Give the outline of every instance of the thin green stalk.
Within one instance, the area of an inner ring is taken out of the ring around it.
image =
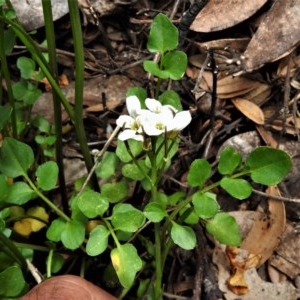
[[[47,257],[46,264],[46,278],[50,278],[51,276],[51,270],[53,258],[54,250],[52,249],[51,248]]]
[[[43,56],[42,53],[30,36],[22,27],[15,22],[1,16],[0,17],[0,21],[8,23],[14,31],[15,33],[22,42],[28,51],[29,51],[33,58],[39,66],[50,83],[52,87],[59,97],[71,120],[73,121],[74,117],[74,113],[73,109],[53,77],[50,68],[49,70],[49,65]]]
[[[0,40],[3,42],[0,42],[0,55],[1,69],[0,73],[2,73],[4,77],[6,83],[9,102],[10,105],[12,109],[11,118],[12,134],[15,139],[17,138],[17,122],[15,106],[15,100],[13,95],[12,86],[10,78],[10,74],[8,66],[5,52],[4,37],[4,25],[3,21],[0,21]],[[2,18],[3,14],[3,9],[1,5],[0,10],[0,15]]]
[[[75,68],[76,72],[75,89],[75,107],[74,124],[80,146],[85,162],[88,172],[92,171],[93,165],[93,161],[88,147],[87,140],[84,128],[83,119],[83,94],[84,72],[84,53],[82,31],[78,5],[78,1],[68,0],[71,26],[74,46],[75,58]],[[98,180],[95,174],[93,174],[92,179],[92,183],[95,190],[99,190]]]
[[[56,151],[56,161],[58,165],[59,171],[59,185],[62,202],[62,206],[65,213],[67,213],[68,209],[68,205],[64,172],[63,159],[62,130],[61,105],[60,100],[55,90],[52,95],[53,100],[56,141],[55,145]],[[43,0],[42,2],[45,25],[47,43],[49,58],[49,67],[56,82],[58,85],[58,72],[56,54],[56,50],[55,35],[53,21],[52,9],[51,4],[51,0]]]
[[[51,201],[42,193],[40,192],[28,176],[27,174],[24,174],[24,178],[25,178],[29,185],[42,200],[53,210],[54,210],[57,215],[63,218],[66,222],[70,222],[71,220],[72,219],[68,216],[62,211]]]

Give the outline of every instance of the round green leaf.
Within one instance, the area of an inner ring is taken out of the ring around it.
[[[200,218],[205,219],[211,218],[217,213],[220,208],[220,207],[216,199],[216,195],[208,192],[207,193],[203,193],[199,191],[195,193],[194,193],[192,197],[192,201],[196,213]]]
[[[115,270],[122,286],[127,289],[131,287],[134,282],[135,278],[137,272],[141,270],[142,266],[142,261],[137,252],[136,248],[131,244],[123,244],[125,245],[120,245],[116,248],[112,250],[110,254],[112,263]]]
[[[48,229],[46,235],[49,240],[55,242],[59,242],[61,239],[61,235],[64,229],[65,229],[66,223],[62,218],[58,218],[58,219],[53,220]]]
[[[48,161],[38,167],[36,172],[37,182],[37,186],[42,189],[42,190],[47,191],[54,189],[56,185],[58,177],[58,168],[57,164],[53,161]]]
[[[2,131],[2,129],[3,129],[10,118],[12,110],[13,109],[9,106],[0,106],[0,131]]]
[[[229,194],[233,197],[240,200],[243,200],[247,198],[251,195],[252,191],[252,187],[249,182],[243,179],[236,179],[225,177],[221,180],[220,184],[223,189]]]
[[[6,137],[3,142],[0,154],[0,171],[7,176],[14,178],[20,176],[24,176],[34,161],[34,157],[32,149],[27,145],[12,138]]]
[[[111,203],[115,203],[120,201],[127,197],[129,189],[128,184],[124,181],[119,181],[121,182],[108,183],[104,184],[101,189],[101,195]]]
[[[177,92],[176,92],[173,90],[165,90],[159,97],[159,99],[163,106],[164,105],[171,105],[177,109],[178,111],[182,111],[182,106],[181,102],[180,97]]]
[[[132,159],[125,145],[125,142],[120,140],[117,141],[117,146],[116,153],[120,160],[125,163],[132,161]],[[140,154],[143,150],[143,147],[142,142],[134,140],[135,139],[131,139],[127,141],[130,149],[134,157],[135,157]]]
[[[240,245],[242,240],[241,237],[239,230],[238,225],[233,217],[228,214],[224,212],[220,212],[222,213],[217,213],[212,220],[208,221],[206,224],[206,230],[213,236],[221,243],[227,245],[234,246],[238,246]]]
[[[199,186],[201,187],[211,175],[211,167],[209,163],[206,160],[202,159],[195,159],[190,166],[190,169],[187,178],[187,180],[190,186],[195,187]]]
[[[35,68],[35,63],[32,59],[25,57],[21,56],[23,57],[19,57],[17,61],[17,66],[20,70],[21,74],[21,77],[25,79],[30,79],[34,76]]]
[[[107,179],[112,176],[115,175],[116,169],[119,163],[119,159],[118,158],[114,152],[110,152],[106,151],[104,154],[102,159],[99,165],[97,166],[96,171],[97,176],[98,176],[103,179]]]
[[[187,217],[184,218],[184,223],[192,225],[200,223],[199,222],[199,218],[197,214],[195,212],[194,208],[190,207],[192,206],[188,204],[184,208],[179,211],[179,215],[182,216],[184,214],[188,214]]]
[[[11,266],[0,273],[0,296],[1,298],[5,298],[16,297],[21,294],[21,293],[26,286],[26,283],[23,276],[22,270],[17,266]]]
[[[79,248],[79,246],[83,243],[85,235],[85,228],[84,224],[76,220],[72,220],[68,222],[67,222],[61,234],[61,240],[64,246],[68,249],[73,250]]]
[[[83,214],[87,217],[90,218],[94,218],[100,215],[101,216],[106,212],[109,206],[109,203],[107,199],[103,197],[100,193],[88,189],[83,191],[80,195],[76,197],[78,201],[77,203],[78,207]]]
[[[234,148],[230,147],[226,147],[221,153],[218,165],[218,170],[220,174],[224,175],[228,175],[233,173],[235,169],[239,166],[242,160],[242,158],[241,154],[237,152]]]
[[[60,271],[66,261],[63,255],[59,253],[54,253],[52,259],[51,268],[51,272],[55,274],[56,273]]]
[[[97,225],[90,233],[90,235],[86,246],[86,250],[87,254],[91,256],[95,256],[100,254],[104,252],[106,249],[108,244],[108,240],[109,232],[105,226],[101,225]]]
[[[174,222],[172,222],[171,235],[171,237],[174,243],[182,248],[186,250],[191,250],[195,248],[196,244],[196,237],[195,233],[191,227],[185,226],[180,225]]]
[[[266,185],[275,185],[282,181],[291,169],[292,163],[290,156],[285,152],[281,150],[268,147],[259,147],[250,153],[246,160],[246,164],[250,170],[250,174],[251,178],[254,182]]]
[[[116,230],[121,230],[127,232],[134,232],[136,231],[144,224],[145,220],[144,214],[139,210],[135,208],[130,204],[126,204],[120,203],[114,206],[112,215],[111,220],[112,224]]]
[[[145,166],[145,162],[144,160],[140,160],[138,161],[139,167],[134,163],[129,163],[125,164],[122,168],[122,172],[123,176],[133,180],[138,181],[142,180],[148,172],[149,171],[147,167]],[[143,172],[139,169],[141,168],[143,171]]]
[[[15,182],[13,185],[9,186],[8,190],[8,194],[5,202],[11,204],[18,205],[22,205],[33,199],[37,197],[37,194],[24,182]]]
[[[156,52],[163,53],[172,50],[176,48],[178,44],[178,31],[176,27],[172,24],[168,17],[160,13],[153,19],[153,21],[150,30],[147,46],[147,49],[151,52]]]
[[[158,222],[162,221],[167,215],[166,211],[165,211],[161,205],[157,203],[152,202],[148,204],[147,204],[144,210],[144,214],[150,221],[155,223]]]
[[[184,74],[187,67],[187,56],[184,52],[180,51],[171,51],[173,52],[169,52],[162,58],[163,71],[168,74],[168,78],[170,78],[174,80],[178,80],[182,78]]]

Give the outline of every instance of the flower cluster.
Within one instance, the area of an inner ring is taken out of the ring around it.
[[[191,115],[189,111],[182,111],[180,112],[171,105],[163,105],[158,101],[154,99],[148,98],[144,101],[147,109],[142,109],[139,99],[135,96],[129,96],[126,100],[126,104],[129,115],[123,115],[118,118],[116,122],[118,126],[124,129],[119,135],[118,138],[122,140],[134,139],[138,141],[144,141],[144,136],[157,136],[169,132],[179,132],[191,122]]]

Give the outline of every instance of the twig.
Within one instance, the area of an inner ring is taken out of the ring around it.
[[[91,177],[95,171],[95,170],[100,162],[100,159],[108,148],[112,141],[120,130],[120,128],[118,125],[114,130],[101,150],[96,156],[95,162],[86,179],[79,192],[80,195],[83,192],[87,185]]]
[[[265,193],[255,189],[252,189],[253,192],[257,194],[265,197],[274,199],[275,200],[279,200],[287,202],[300,203],[300,199],[298,198],[291,198],[279,196],[271,195],[267,193]]]
[[[26,258],[27,265],[30,272],[38,284],[42,282],[44,279],[44,278],[40,271],[27,259]]]

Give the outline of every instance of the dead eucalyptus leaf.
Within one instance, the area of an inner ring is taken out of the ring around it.
[[[243,97],[260,106],[261,105],[266,102],[271,93],[271,86],[267,84],[260,83],[256,88],[247,93],[243,95]]]
[[[220,99],[228,99],[243,95],[247,93],[256,88],[259,84],[259,82],[243,77],[239,77],[227,76],[217,81],[217,94]]]
[[[273,186],[267,189],[267,193],[271,195],[268,201],[269,207],[269,214],[258,220],[254,223],[252,228],[242,243],[241,248],[246,250],[250,253],[261,257],[259,266],[261,265],[271,256],[273,252],[277,247],[279,243],[280,238],[285,230],[285,225],[286,219],[284,203],[280,201],[272,199],[272,195],[281,196],[278,188]]]
[[[233,99],[232,101],[236,108],[241,112],[248,118],[257,124],[260,125],[264,124],[264,116],[263,112],[260,108],[259,106],[258,106],[254,103],[246,99],[242,98],[235,98],[237,99]]]
[[[219,39],[210,41],[202,42],[195,42],[201,52],[204,52],[209,49],[224,49],[227,47],[229,47],[235,51],[242,52],[245,50],[250,40],[249,38],[234,38],[236,39],[230,38],[226,38],[228,39]]]
[[[244,54],[246,58],[244,62],[244,67],[246,71],[251,71],[266,63],[276,60],[284,54],[288,54],[293,47],[299,43],[300,39],[300,33],[299,29],[300,25],[300,6],[298,1],[292,0],[276,0],[267,14],[266,14],[259,27],[249,44]]]
[[[231,27],[247,19],[259,10],[268,0],[254,0],[250,1],[238,0],[211,0],[203,9],[197,16],[190,28],[192,30],[198,32],[209,32],[221,30]]]

